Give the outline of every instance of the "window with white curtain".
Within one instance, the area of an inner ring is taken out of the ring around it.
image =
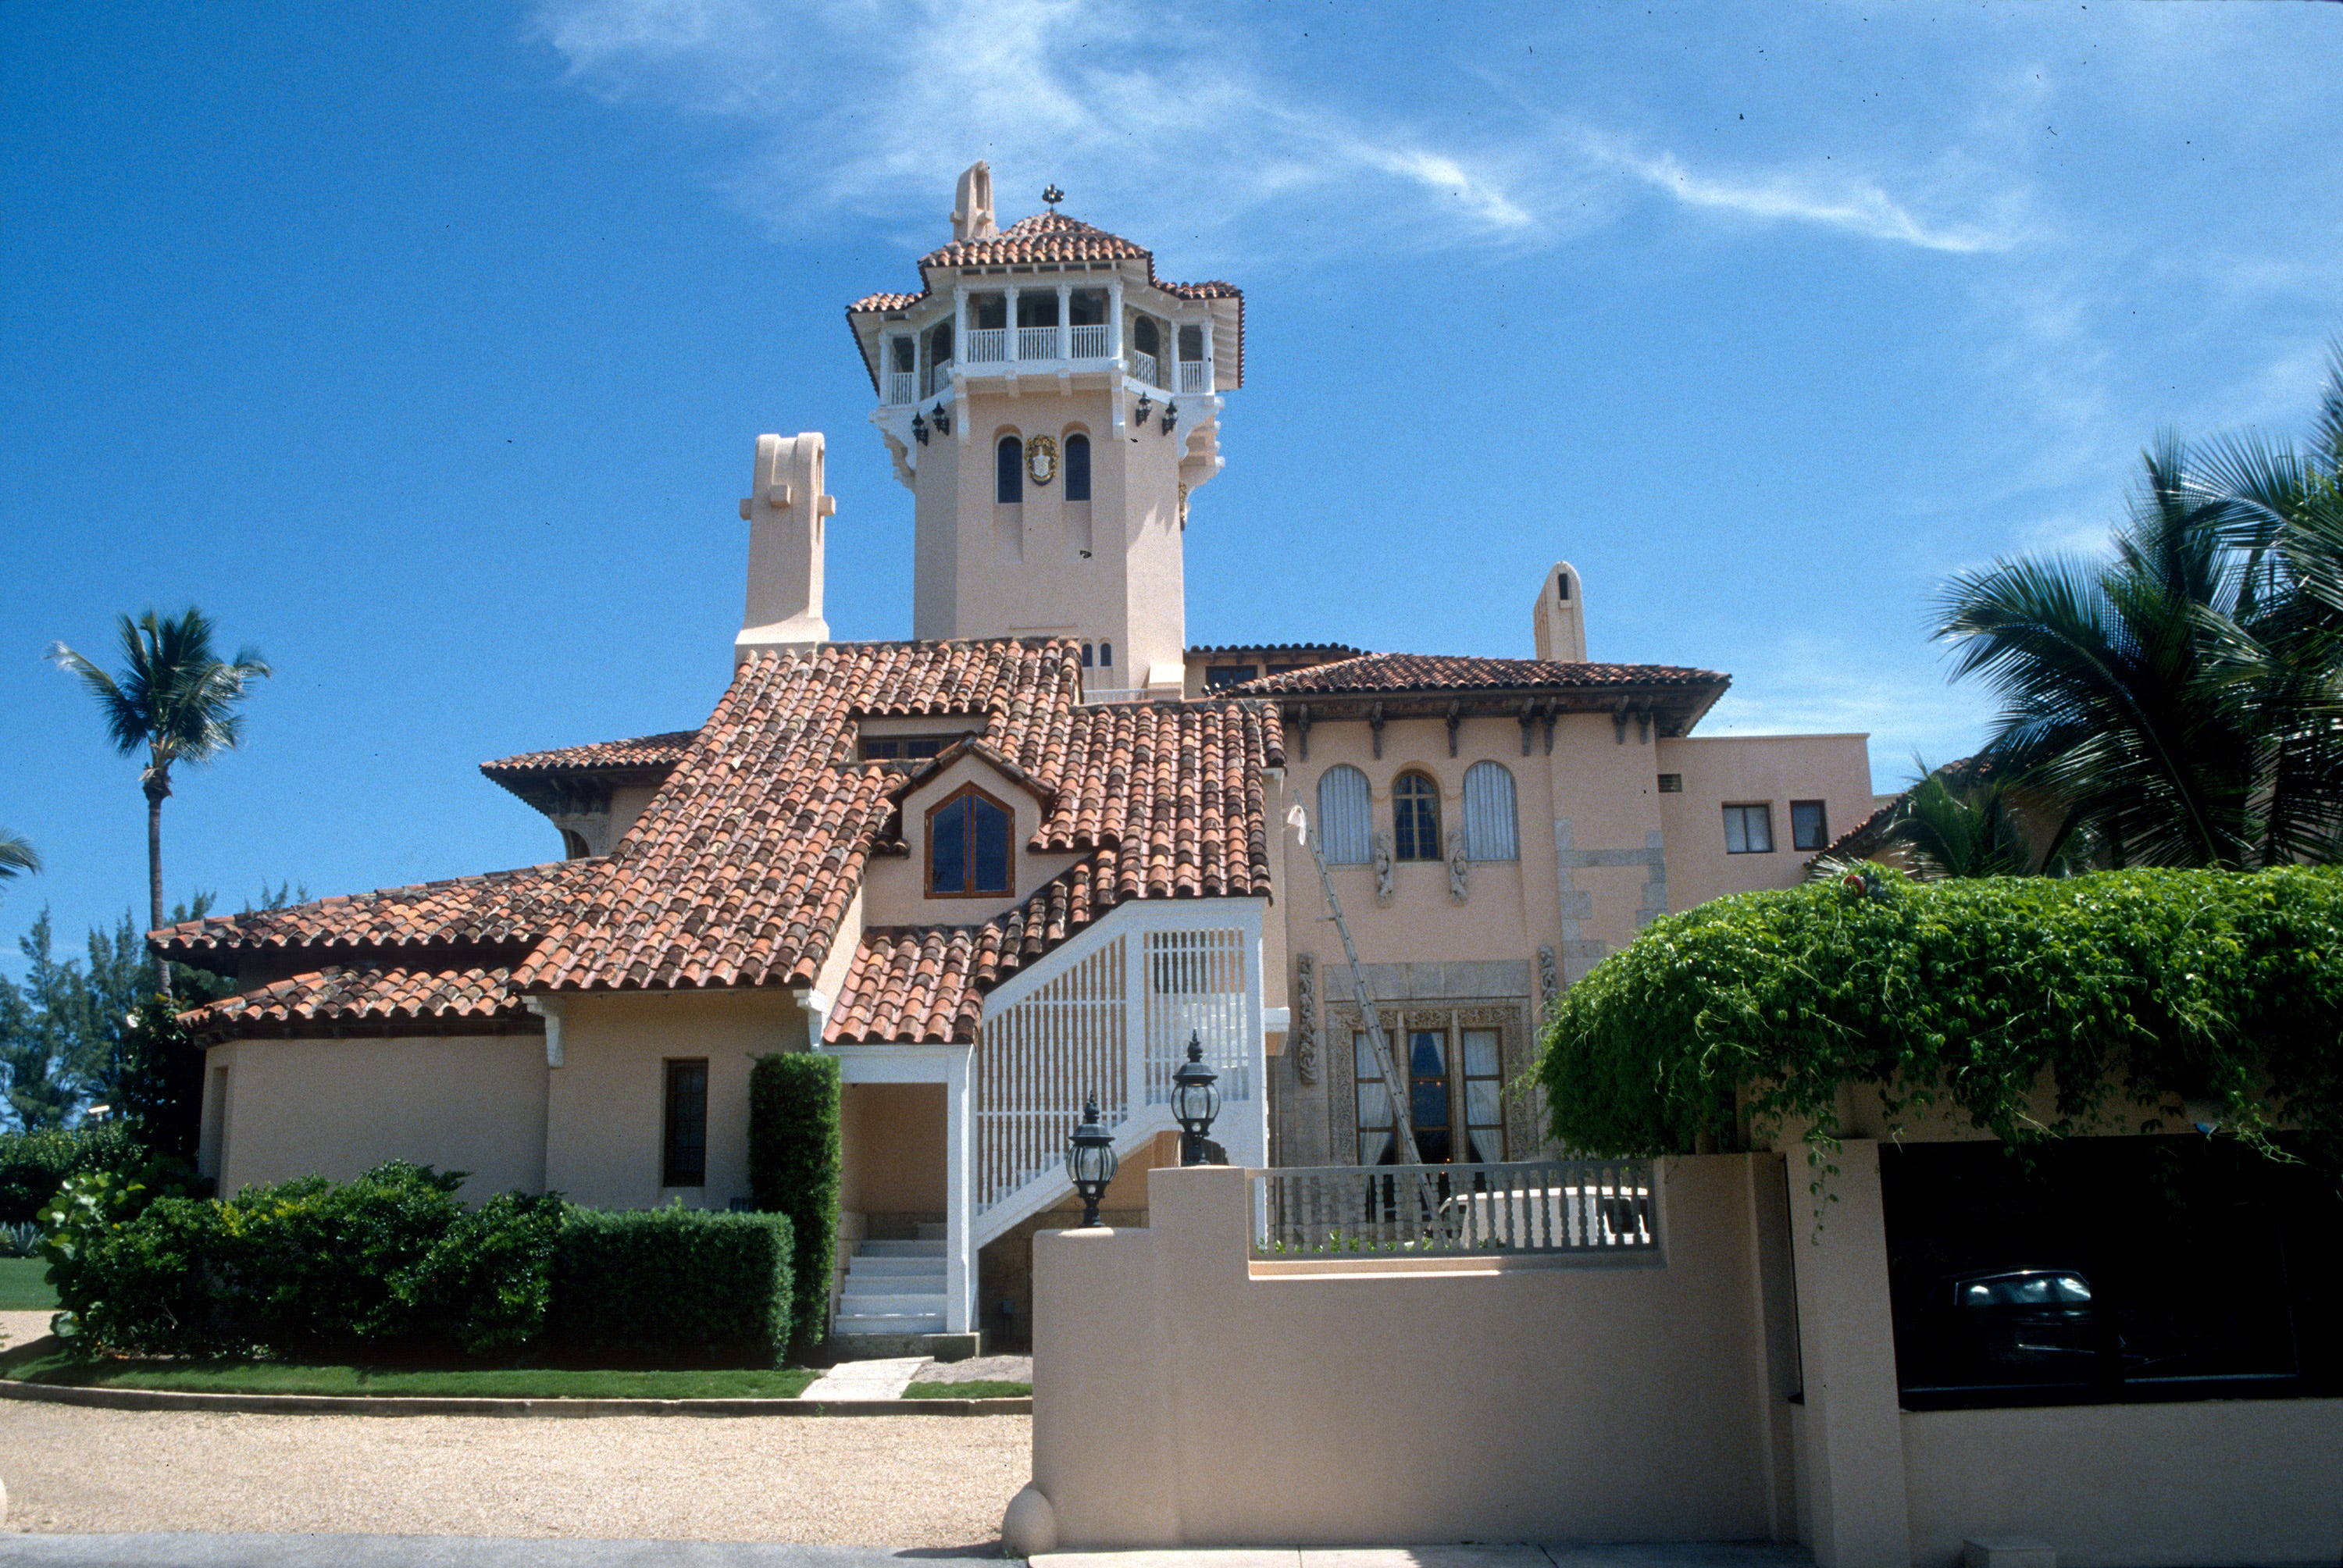
[[[1318,829],[1326,860],[1331,864],[1363,864],[1370,861],[1372,838],[1370,789],[1366,776],[1356,768],[1341,764],[1322,774],[1318,787],[1319,819]]]
[[[1355,1097],[1358,1134],[1358,1163],[1365,1167],[1395,1161],[1395,1125],[1391,1096],[1367,1032],[1360,1031],[1353,1034]]]
[[[1473,861],[1506,861],[1519,859],[1514,781],[1508,769],[1499,763],[1486,760],[1474,764],[1465,774],[1463,796],[1465,853]]]

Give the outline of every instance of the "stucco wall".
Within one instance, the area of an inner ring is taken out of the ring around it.
[[[1915,1568],[1944,1568],[1958,1561],[1964,1538],[1994,1535],[2040,1539],[2056,1549],[2061,1568],[2332,1561],[2343,1544],[2343,1400],[2231,1402],[1903,1413],[1902,1432]]]
[[[313,1174],[344,1181],[391,1158],[471,1172],[462,1193],[472,1201],[508,1190],[544,1190],[548,1070],[542,1035],[518,1033],[506,1036],[250,1040],[215,1045],[206,1056],[204,1168],[217,1173],[220,1192],[228,1196],[246,1186]]]
[[[795,991],[778,990],[595,994],[561,998],[565,1065],[551,1071],[542,1129],[546,1184],[586,1205],[623,1208],[651,1207],[679,1196],[688,1206],[723,1209],[731,1199],[749,1197],[746,1160],[748,1079],[753,1055],[803,1047],[807,1025]],[[703,1188],[661,1188],[665,1059],[704,1057],[709,1062],[707,1183]]]
[[[1772,1531],[1765,1326],[1750,1220],[1756,1185],[1752,1159],[1716,1157],[1671,1162],[1664,1189],[1666,1265],[1588,1267],[1548,1261],[1424,1260],[1364,1262],[1345,1272],[1298,1274],[1248,1261],[1248,1172],[1211,1167],[1151,1172],[1149,1230],[1043,1231],[1035,1237],[1034,1483],[1054,1506],[1062,1544],[1078,1547],[1483,1541],[1739,1540]]]
[[[946,1210],[946,1090],[943,1084],[853,1083],[843,1086],[841,1111],[841,1208],[867,1214],[940,1214]]]
[[[1790,816],[1791,800],[1822,799],[1826,808],[1826,842],[1861,822],[1874,809],[1866,735],[1696,737],[1658,742],[1654,771],[1680,774],[1683,791],[1657,796],[1667,851],[1672,909],[1682,910],[1725,894],[1796,885],[1815,850],[1795,849]],[[1768,804],[1775,848],[1771,853],[1728,853],[1725,845],[1724,804]]]

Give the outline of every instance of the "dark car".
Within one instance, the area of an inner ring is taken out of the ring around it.
[[[2097,1354],[2090,1282],[2077,1271],[2045,1268],[1966,1273],[1939,1280],[1928,1307],[1937,1342],[1958,1381],[1991,1382],[2061,1382],[2091,1381]]]

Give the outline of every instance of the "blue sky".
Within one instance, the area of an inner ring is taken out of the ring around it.
[[[0,821],[35,839],[49,869],[5,892],[0,939],[51,903],[68,939],[143,899],[143,818],[134,765],[109,753],[85,698],[41,658],[51,638],[108,653],[114,611],[196,602],[274,661],[242,752],[183,778],[166,820],[168,884],[239,902],[280,878],[341,892],[554,858],[553,830],[473,769],[504,752],[697,724],[726,678],[747,547],[735,510],[759,431],[826,430],[832,443],[830,620],[840,638],[903,636],[910,627],[910,504],[890,476],[840,308],[865,291],[915,286],[914,257],[940,240],[958,169],[989,158],[1005,221],[1061,184],[1071,213],[1153,246],[1166,276],[1228,276],[1248,291],[1248,385],[1224,415],[1225,474],[1197,497],[1188,539],[1191,638],[1336,638],[1380,648],[1527,655],[1531,595],[1558,556],[1585,575],[1594,657],[1701,664],[1735,677],[1710,729],[1870,729],[1878,783],[1974,742],[1985,704],[1946,682],[1925,630],[1930,590],[1949,570],[2022,549],[2095,548],[2153,430],[2306,424],[2328,335],[2343,328],[2343,6],[1384,6],[1271,0],[1228,5],[715,0],[0,7]]]

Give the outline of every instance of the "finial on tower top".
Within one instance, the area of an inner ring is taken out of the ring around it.
[[[1042,198],[1053,212],[1064,198],[1064,192],[1052,182],[1047,186],[1042,194]]]
[[[956,206],[950,216],[955,242],[996,237],[998,231],[995,224],[991,179],[988,163],[980,160],[964,171],[958,181]]]

